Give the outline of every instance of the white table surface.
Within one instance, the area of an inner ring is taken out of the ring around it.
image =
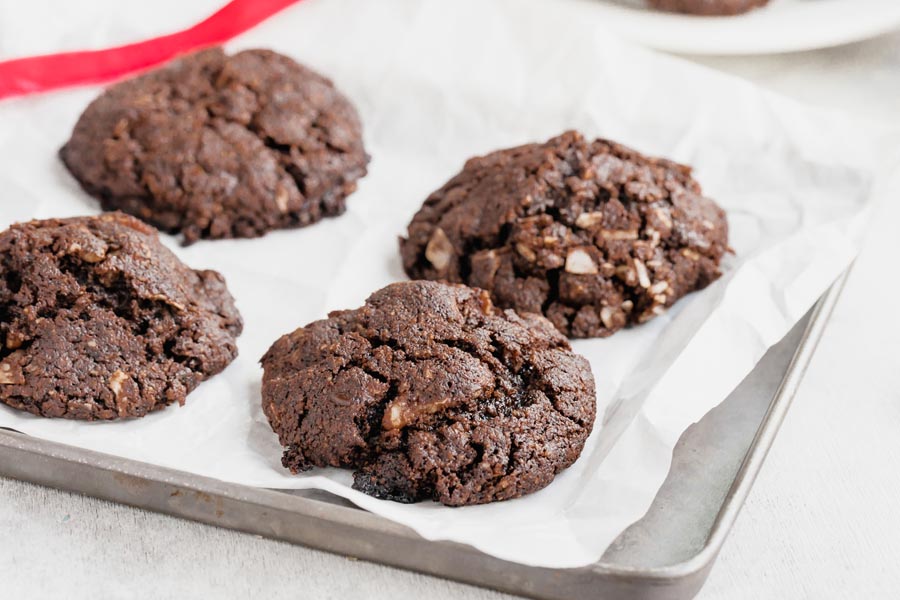
[[[900,320],[896,235],[900,206],[900,199],[880,207],[867,243],[764,468],[699,599],[816,598],[900,598],[900,520],[896,501],[900,488]],[[509,596],[268,540],[0,478],[0,598],[116,598],[290,598],[381,599],[414,598],[482,600]],[[692,59],[813,104],[843,109],[900,126],[900,33],[845,47],[785,56]]]

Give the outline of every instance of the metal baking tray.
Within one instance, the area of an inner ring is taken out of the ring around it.
[[[30,437],[14,431],[0,429],[0,475],[75,492],[219,526],[301,544],[318,549],[535,598],[552,600],[617,599],[685,599],[693,597],[703,584],[761,466],[804,373],[846,278],[845,273],[780,343],[773,347],[734,392],[722,403],[684,433],[675,450],[670,472],[647,514],[621,534],[596,564],[574,569],[537,568],[500,560],[461,544],[425,540],[407,528],[360,509],[327,493],[271,490],[238,485]]]

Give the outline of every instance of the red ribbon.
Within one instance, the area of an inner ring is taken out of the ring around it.
[[[37,93],[71,86],[101,83],[158,65],[178,55],[197,49],[222,43],[244,32],[299,0],[233,0],[203,21],[185,30],[136,43],[100,50],[68,52],[9,60],[0,63],[0,98]]]

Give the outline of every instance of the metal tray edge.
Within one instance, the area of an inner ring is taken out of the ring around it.
[[[655,569],[644,569],[640,571],[643,578],[654,577],[665,579],[684,577],[698,572],[712,565],[740,511],[759,473],[790,406],[799,388],[849,276],[852,265],[839,277],[813,307],[809,321],[785,375],[747,452],[746,456],[724,501],[705,545],[701,551],[686,561]]]

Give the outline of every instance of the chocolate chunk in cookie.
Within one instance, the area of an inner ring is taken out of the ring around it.
[[[0,402],[40,416],[87,420],[105,420],[141,416],[175,402],[184,403],[186,395],[205,379],[223,370],[237,356],[236,339],[243,325],[221,275],[214,271],[196,271],[189,268],[160,243],[156,229],[120,212],[100,216],[36,221],[15,225],[0,234]]]
[[[703,196],[688,167],[666,160],[647,157],[617,143],[601,139],[589,142],[576,132],[568,132],[545,143],[520,146],[469,160],[461,172],[427,199],[408,227],[408,237],[400,241],[404,268],[411,278],[461,282],[488,290],[497,306],[546,315],[561,332],[573,337],[607,336],[629,324],[643,322],[662,312],[687,293],[704,287],[719,276],[719,263],[727,247],[727,225],[725,214],[713,201]]]
[[[486,292],[462,286],[420,281],[393,284],[373,294],[360,309],[337,312],[280,338],[263,357],[263,409],[285,449],[283,464],[296,473],[318,465],[354,468],[354,488],[374,496],[408,503],[428,499],[455,506],[511,499],[543,488],[578,458],[595,418],[595,384],[587,360],[572,352],[566,340],[543,317],[495,309]]]
[[[345,211],[345,198],[356,189],[356,181],[365,174],[368,157],[363,147],[360,121],[354,108],[329,80],[284,56],[265,50],[249,50],[227,57],[221,49],[210,49],[188,56],[133,79],[116,84],[91,103],[79,119],[70,139],[60,151],[61,158],[85,190],[99,199],[104,210],[123,210],[171,233],[182,232],[186,244],[201,238],[256,237],[274,229],[304,226]]]
[[[744,13],[767,4],[769,0],[647,0],[650,7],[658,10],[706,16],[729,16]]]

